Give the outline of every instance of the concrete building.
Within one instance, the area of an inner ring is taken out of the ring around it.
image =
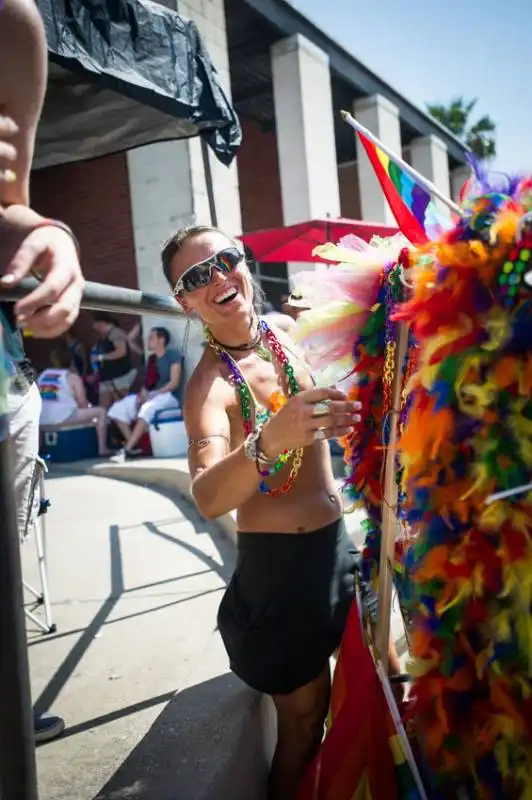
[[[446,193],[456,195],[465,177],[465,151],[460,141],[386,83],[283,0],[164,0],[164,5],[195,22],[226,90],[231,93],[243,127],[243,142],[235,163],[227,169],[209,153],[218,225],[231,234],[294,223],[314,217],[339,216],[391,223],[391,214],[366,157],[338,113],[340,109],[351,110],[360,121]],[[86,162],[38,170],[33,175],[33,204],[41,213],[63,219],[75,229],[81,244],[85,274],[88,279],[166,293],[159,260],[160,245],[175,229],[187,224],[212,222],[199,139],[164,142]],[[287,264],[262,264],[257,268],[264,288],[275,305],[288,289]]]

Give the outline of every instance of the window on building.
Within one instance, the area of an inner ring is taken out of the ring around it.
[[[286,262],[268,262],[261,263],[255,262],[253,271],[259,281],[268,301],[273,305],[276,310],[281,311],[283,297],[289,294],[289,285],[287,267]]]

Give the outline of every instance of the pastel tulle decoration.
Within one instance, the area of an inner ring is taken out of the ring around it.
[[[508,493],[510,489],[528,484],[532,473],[532,297],[525,278],[532,262],[532,182],[527,178],[490,177],[479,167],[463,196],[463,218],[438,241],[412,257],[412,294],[394,318],[409,322],[418,346],[418,366],[411,379],[410,408],[400,443],[407,516],[415,541],[404,556],[415,600],[411,632],[414,710],[420,740],[441,796],[485,800],[524,800],[532,795],[532,492]]]
[[[311,310],[303,313],[299,318],[296,330],[296,339],[304,348],[311,367],[317,371],[337,365],[337,371],[345,374],[353,371],[353,348],[377,298],[383,267],[387,261],[396,259],[406,241],[400,234],[386,240],[376,238],[369,244],[353,235],[342,238],[338,245],[328,243],[315,249],[314,254],[324,260],[336,262],[334,268],[321,268],[312,272],[308,271],[297,274],[294,279],[294,286],[303,290],[311,305]]]

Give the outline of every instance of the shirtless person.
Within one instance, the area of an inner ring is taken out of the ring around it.
[[[278,740],[269,778],[269,800],[290,800],[322,738],[330,691],[329,657],[339,645],[354,591],[359,554],[344,530],[341,500],[333,477],[327,439],[344,434],[360,422],[357,405],[335,388],[315,388],[306,365],[285,334],[260,320],[254,306],[252,279],[240,246],[220,231],[206,226],[180,231],[165,246],[162,255],[164,271],[174,293],[186,312],[198,315],[207,327],[209,344],[189,382],[186,393],[184,415],[190,442],[189,457],[193,496],[201,514],[213,519],[237,508],[238,565],[220,606],[218,621],[233,671],[252,687],[271,696],[277,710]],[[391,647],[390,671],[399,672],[398,658]],[[374,612],[374,599],[366,586],[363,592]]]

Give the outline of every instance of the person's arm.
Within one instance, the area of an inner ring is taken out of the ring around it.
[[[73,393],[74,397],[79,408],[88,408],[89,405],[84,385],[80,377],[76,374],[71,373],[68,377],[68,381]]]
[[[114,347],[113,351],[100,355],[100,362],[118,360],[125,357],[127,352],[127,336],[123,331],[115,330],[109,338]]]
[[[47,81],[47,50],[43,24],[35,0],[5,0],[3,8],[0,12],[0,107],[4,115],[9,117],[16,123],[17,131],[9,140],[17,152],[11,168],[17,177],[11,182],[0,184],[0,205],[5,207],[17,204],[29,206],[29,180],[33,156],[36,132],[44,100]]]
[[[38,271],[43,281],[39,286],[15,305],[17,323],[28,327],[35,336],[54,339],[69,328],[77,317],[84,284],[75,241],[69,233],[54,225],[29,208],[29,182],[37,127],[43,104],[47,78],[47,53],[44,27],[34,0],[5,0],[0,12],[0,113],[14,122],[15,130],[8,135],[11,152],[9,180],[0,180],[0,270],[3,274],[0,283],[7,287],[15,285],[33,271]]]
[[[89,371],[89,360],[86,347],[82,342],[79,342],[76,347],[76,351],[82,362],[82,373],[85,377]]]
[[[192,495],[199,511],[205,518],[214,519],[244,504],[257,490],[260,478],[256,465],[245,456],[243,444],[230,453],[230,423],[225,405],[222,379],[205,380],[204,376],[193,375],[187,387],[184,404],[184,418],[189,440],[188,461],[192,484]]]
[[[138,355],[143,355],[143,350],[142,346],[137,343],[140,339],[141,335],[141,326],[139,322],[127,333],[127,340],[131,349]]]
[[[181,363],[177,362],[171,363],[170,372],[170,379],[168,383],[162,387],[151,392],[152,395],[156,395],[168,393],[173,392],[178,388],[181,376]]]

